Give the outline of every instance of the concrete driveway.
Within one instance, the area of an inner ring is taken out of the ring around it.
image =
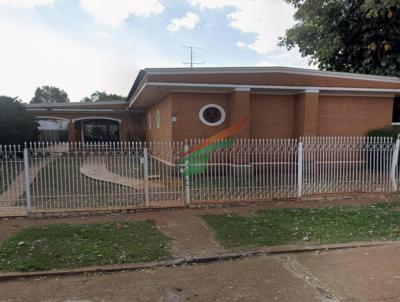
[[[0,301],[161,301],[165,302],[198,301],[374,301],[400,301],[400,243],[395,245],[341,250],[318,253],[310,253],[273,256],[263,256],[232,261],[190,266],[87,276],[78,276],[37,280],[25,280],[0,283]]]

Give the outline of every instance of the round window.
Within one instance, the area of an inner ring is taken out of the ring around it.
[[[160,113],[161,112],[157,111],[156,116],[156,124],[157,128],[160,128]]]
[[[199,115],[200,120],[205,124],[209,126],[217,126],[222,124],[225,120],[226,116],[225,111],[221,106],[214,104],[210,104],[205,106],[200,110]]]

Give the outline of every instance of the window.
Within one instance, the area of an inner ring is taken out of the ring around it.
[[[38,119],[39,126],[38,127],[40,135],[39,136],[39,140],[45,142],[68,142],[68,121],[66,120],[53,119],[49,118],[50,119]]]
[[[395,97],[394,101],[393,114],[392,122],[398,124],[400,124],[400,97],[398,96],[399,97]]]
[[[157,110],[156,117],[156,124],[157,128],[160,128],[160,114],[159,110]]]
[[[119,127],[119,123],[117,121],[109,120],[99,120],[93,119],[95,120],[85,121],[83,123],[83,136],[84,134],[83,140],[86,142],[105,142],[120,141]]]
[[[151,125],[152,119],[151,118],[151,114],[149,114],[148,117],[148,127],[150,131],[151,129]]]
[[[199,117],[202,122],[206,125],[211,126],[216,126],[220,125],[225,121],[226,115],[225,111],[221,106],[214,104],[208,104],[201,109],[199,113]]]

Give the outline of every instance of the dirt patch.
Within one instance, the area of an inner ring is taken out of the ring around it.
[[[182,257],[203,256],[213,255],[223,253],[224,249],[213,239],[213,234],[208,229],[201,219],[193,213],[188,214],[186,211],[169,211],[167,212],[162,212],[154,213],[151,218],[155,221],[158,228],[163,232],[174,239],[172,244],[172,248],[171,252],[174,257],[178,258]]]

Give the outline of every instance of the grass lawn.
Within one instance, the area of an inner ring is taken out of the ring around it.
[[[326,243],[342,243],[356,241],[385,240],[400,240],[400,204],[394,203],[386,203],[377,205],[363,206],[347,206],[325,207],[306,209],[269,209],[258,211],[255,215],[247,217],[234,214],[212,215],[206,215],[202,216],[206,223],[214,230],[216,238],[227,248],[258,246],[269,246],[299,242]]]
[[[159,231],[151,221],[141,221],[139,222],[129,222],[76,225],[58,224],[27,228],[2,243],[0,247],[0,271],[31,271],[48,270],[60,268],[70,268],[87,266],[152,261],[170,257],[167,247],[170,239]]]
[[[84,175],[80,171],[80,167],[85,163],[85,159],[75,159],[68,160],[65,158],[49,162],[40,172],[31,185],[32,205],[36,208],[64,208],[95,207],[120,206],[131,205],[142,202],[143,196],[137,194],[137,191],[132,188],[127,187],[103,181],[93,179]]]
[[[80,168],[84,163],[84,159],[73,159],[69,161],[65,160],[53,161],[46,165],[40,172],[38,176],[31,185],[31,189],[34,195],[47,196],[57,196],[66,194],[79,195],[83,194],[86,195],[93,192],[120,192],[122,189],[117,185],[93,179],[84,175],[80,172]],[[129,188],[122,188],[128,192],[130,191],[134,192],[134,190]],[[47,185],[51,182],[52,186]]]

